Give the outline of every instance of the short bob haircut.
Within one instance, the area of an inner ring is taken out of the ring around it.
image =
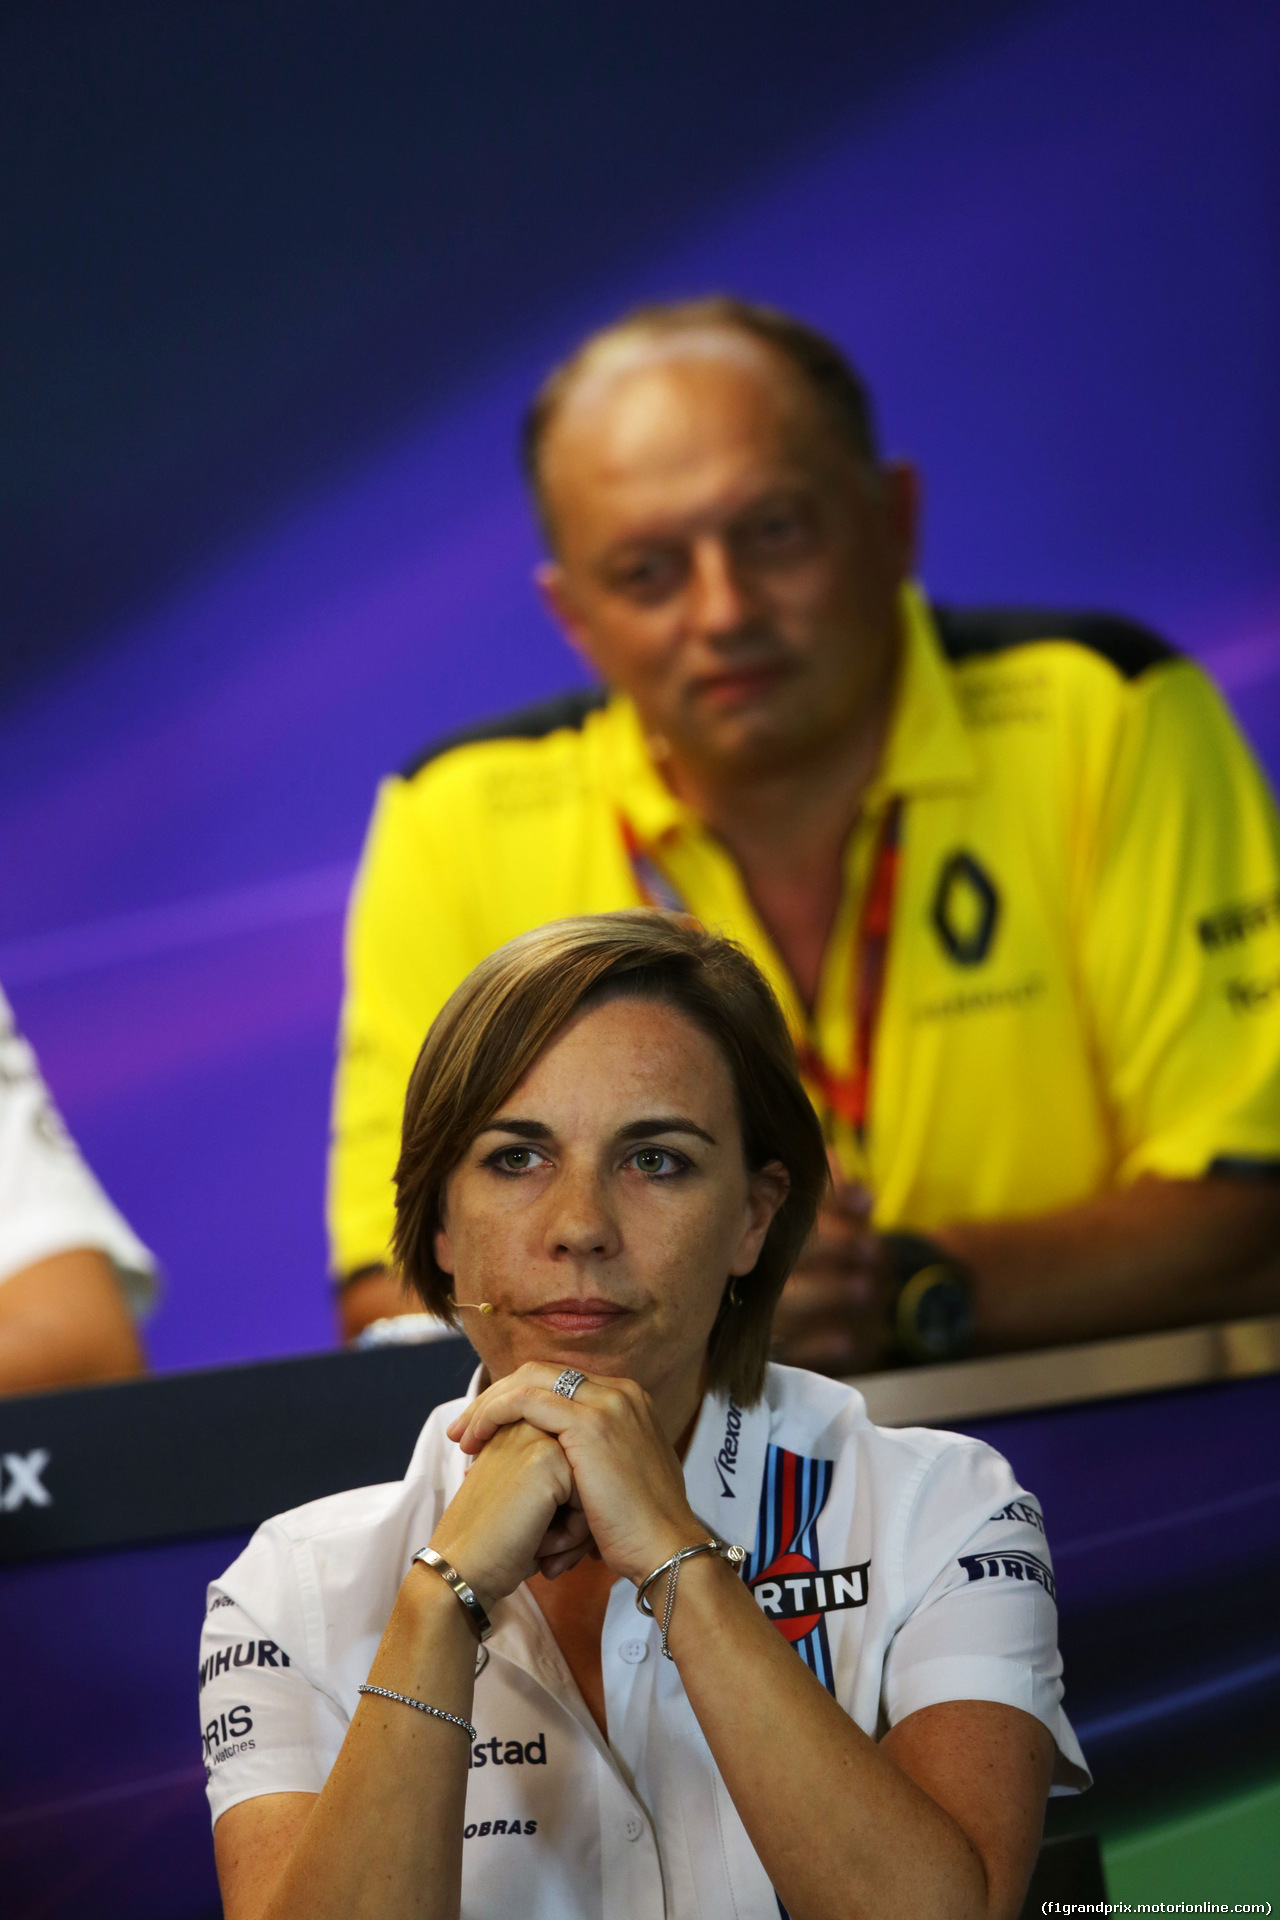
[[[812,1226],[829,1176],[822,1130],[799,1079],[793,1046],[777,1002],[760,971],[739,946],[708,933],[686,917],[637,909],[564,919],[513,939],[480,963],[459,986],[432,1024],[411,1075],[404,1114],[393,1242],[397,1265],[429,1311],[458,1326],[452,1278],[436,1264],[434,1248],[447,1180],[479,1133],[542,1053],[583,1009],[633,995],[671,1005],[705,1033],[721,1051],[735,1087],[746,1165],[753,1171],[779,1160],[789,1173],[790,1189],[771,1225],[755,1268],[737,1282],[738,1306],[726,1294],[708,1342],[709,1385],[748,1407],[762,1394],[776,1301]]]

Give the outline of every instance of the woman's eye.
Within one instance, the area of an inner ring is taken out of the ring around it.
[[[639,1148],[632,1156],[631,1162],[643,1175],[665,1177],[681,1172],[688,1164],[683,1157],[668,1150],[655,1147]]]
[[[541,1162],[542,1157],[535,1149],[525,1146],[513,1146],[499,1150],[489,1158],[489,1164],[498,1170],[507,1173],[522,1173],[528,1171]]]

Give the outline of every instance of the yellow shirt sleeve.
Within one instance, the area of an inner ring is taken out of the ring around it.
[[[426,807],[417,783],[394,778],[381,785],[349,909],[345,945],[346,987],[338,1041],[327,1201],[332,1273],[337,1278],[386,1261],[394,1216],[394,1174],[407,1081],[432,1019],[479,955],[463,881],[465,822],[445,819],[446,809]],[[434,778],[430,769],[417,780]]]
[[[1107,752],[1095,758],[1097,781],[1083,897],[1082,982],[1097,1034],[1100,1067],[1114,1119],[1118,1176],[1125,1183],[1147,1172],[1172,1178],[1199,1177],[1217,1162],[1271,1163],[1280,1175],[1280,823],[1266,783],[1215,688],[1193,664],[1179,661],[1134,681]]]

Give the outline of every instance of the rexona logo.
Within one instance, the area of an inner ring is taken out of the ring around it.
[[[41,1478],[52,1458],[46,1449],[36,1449],[24,1454],[5,1453],[0,1462],[0,1512],[12,1512],[26,1505],[48,1508],[53,1502],[51,1496]]]
[[[202,1662],[199,1671],[199,1693],[213,1679],[236,1668],[257,1667],[288,1668],[291,1664],[288,1656],[273,1640],[259,1639],[221,1648]]]
[[[821,1615],[861,1607],[867,1605],[869,1561],[842,1569],[820,1570],[805,1556],[792,1552],[779,1556],[750,1583],[758,1605],[790,1642],[797,1642],[816,1627]]]
[[[730,1478],[736,1475],[742,1414],[741,1409],[730,1400],[727,1413],[725,1435],[720,1449],[714,1457],[722,1488],[722,1497],[736,1498],[735,1488],[730,1485]]]
[[[1056,1587],[1053,1575],[1047,1566],[1034,1555],[1019,1551],[999,1551],[959,1557],[959,1565],[965,1569],[969,1582],[975,1582],[990,1578],[1008,1578],[1029,1581],[1039,1585],[1056,1601]]]
[[[959,966],[974,966],[987,959],[997,926],[1000,905],[998,889],[974,856],[965,851],[956,851],[945,860],[940,872],[931,909],[932,924],[949,958]]]

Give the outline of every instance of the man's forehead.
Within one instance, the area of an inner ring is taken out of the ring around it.
[[[605,342],[571,384],[549,432],[543,459],[544,485],[558,504],[578,506],[620,491],[661,493],[725,465],[753,460],[803,468],[805,445],[833,431],[797,370],[769,345],[725,328],[703,333]]]

